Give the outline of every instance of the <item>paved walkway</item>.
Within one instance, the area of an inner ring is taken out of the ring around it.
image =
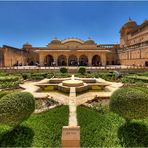
[[[99,83],[101,83],[99,82],[108,84],[110,85],[105,87],[105,91],[101,92],[88,92],[84,94],[77,96],[77,100],[76,104],[79,105],[86,103],[86,102],[94,99],[95,97],[108,98],[113,94],[113,92],[117,90],[118,89],[124,85],[122,83],[110,82],[103,79],[101,78],[99,78],[95,80]]]
[[[56,101],[60,103],[61,104],[68,105],[69,103],[69,96],[67,96],[63,94],[59,93],[55,91],[47,92],[36,92],[39,91],[40,87],[36,86],[38,84],[44,84],[49,82],[49,79],[44,79],[38,82],[25,82],[24,84],[20,84],[20,87],[24,89],[23,91],[26,91],[32,93],[33,95],[36,99],[41,98],[47,98],[47,97],[51,98]],[[86,103],[88,101],[93,100],[96,96],[100,97],[104,98],[103,97],[107,98],[111,96],[114,91],[118,89],[118,88],[123,86],[123,84],[122,83],[110,82],[100,78],[99,78],[95,80],[99,83],[105,83],[110,85],[105,87],[105,91],[103,92],[87,92],[84,94],[78,96],[74,96],[76,97],[76,105],[80,105]]]
[[[20,84],[20,87],[24,89],[23,91],[26,92],[30,92],[36,99],[39,98],[47,98],[49,96],[48,93],[40,93],[36,91],[39,91],[40,88],[34,84],[38,83],[36,82],[27,82],[23,84]]]
[[[75,87],[71,87],[70,89],[69,100],[69,126],[77,126],[77,116],[76,113],[77,115],[76,108],[76,88]]]
[[[109,84],[109,85],[105,87],[105,91],[101,92],[88,92],[84,94],[77,96],[76,95],[76,88],[74,87],[70,87],[70,91],[69,96],[67,96],[63,94],[59,93],[55,91],[47,92],[38,92],[40,89],[41,88],[35,85],[40,84],[45,84],[49,83],[49,79],[44,79],[38,82],[25,82],[25,83],[20,85],[24,90],[22,91],[26,91],[32,93],[33,95],[36,99],[43,98],[51,98],[56,101],[60,103],[60,104],[69,105],[69,126],[75,127],[76,125],[77,127],[77,120],[76,109],[78,105],[84,104],[88,101],[92,100],[96,97],[102,97],[109,98],[115,90],[116,90],[124,84],[120,83],[110,82],[103,80],[105,79],[98,78],[100,79],[96,79],[96,82],[99,83],[104,83]],[[51,107],[42,109],[36,111],[37,113],[55,107],[55,106]],[[71,79],[74,80],[74,76],[72,76]]]
[[[49,79],[44,79],[38,82],[25,82],[24,84],[20,84],[20,87],[24,89],[23,91],[32,93],[32,94],[36,99],[47,98],[51,98],[56,101],[60,103],[61,104],[68,105],[69,101],[68,98],[70,97],[63,94],[56,92],[52,91],[54,92],[50,91],[52,92],[38,92],[40,89],[41,88],[35,85],[40,84],[48,83],[49,81]]]

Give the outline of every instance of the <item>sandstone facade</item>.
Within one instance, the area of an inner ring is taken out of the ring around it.
[[[135,65],[148,66],[148,20],[145,20],[141,25],[137,25],[136,22],[129,19],[122,27],[120,30],[120,44],[99,44],[95,43],[91,38],[85,41],[79,39],[73,38],[66,39],[62,41],[58,39],[54,39],[45,47],[34,47],[28,43],[24,44],[22,48],[19,49],[5,45],[0,48],[0,66],[6,66],[29,65],[52,66],[75,66],[79,65],[86,66],[96,66],[115,65],[119,64],[124,65]]]
[[[129,18],[129,19],[125,25],[121,28],[120,33],[120,48],[118,51],[118,61],[123,65],[137,65],[148,66],[148,20],[145,20],[141,25],[137,25],[137,23]]]

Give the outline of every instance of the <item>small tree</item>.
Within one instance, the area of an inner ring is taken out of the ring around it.
[[[67,73],[68,69],[67,71],[67,68],[63,67],[61,69],[60,67],[60,72],[63,73]]]
[[[35,108],[35,100],[32,94],[31,94],[27,92],[18,92],[16,93],[11,93],[3,96],[0,100],[0,123],[5,124],[10,126],[14,126],[14,127],[18,125],[25,120],[29,118],[29,117],[33,112]]]
[[[128,88],[122,88],[114,92],[110,99],[110,104],[109,106],[111,111],[112,111],[118,114],[124,118],[128,121],[132,119],[141,119],[147,117],[148,117],[148,94],[143,91],[137,89],[126,87]]]
[[[86,68],[85,67],[81,67],[78,69],[78,73],[82,74],[82,75],[86,73]]]

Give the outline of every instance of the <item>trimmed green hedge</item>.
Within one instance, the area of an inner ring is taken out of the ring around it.
[[[148,83],[148,77],[144,74],[142,75],[141,73],[140,75],[138,74],[136,75],[129,75],[125,76],[120,80],[124,83]]]
[[[19,84],[23,82],[22,81],[20,77],[16,76],[0,76],[0,87],[1,89],[8,88],[15,88],[19,87]]]
[[[54,73],[54,77],[57,78],[62,78],[71,77],[71,74],[67,73]]]
[[[81,67],[78,69],[78,73],[82,74],[82,75],[86,73],[86,68],[85,67]]]
[[[91,73],[83,73],[85,74],[77,73],[74,75],[77,77],[90,78],[95,78],[93,77],[98,78],[100,78],[98,77],[105,79],[106,80],[110,80],[108,81],[112,80],[110,81],[115,80],[116,80],[116,74],[112,72],[95,72]]]
[[[0,100],[0,122],[1,124],[5,124],[11,126],[15,126],[19,125],[22,121],[26,120],[33,112],[35,108],[35,100],[32,94],[31,94],[27,92],[23,92],[19,93],[18,92],[16,93],[11,93],[3,96]]]
[[[118,114],[124,118],[128,120],[135,119],[141,119],[147,117],[148,117],[148,94],[143,91],[137,89],[126,87],[128,88],[122,88],[114,92],[110,99],[110,110]]]
[[[1,129],[0,125],[0,139],[3,138],[0,141],[0,147],[61,147],[61,141],[62,127],[69,124],[68,123],[69,110],[68,106],[60,106],[55,108],[39,114],[33,114],[28,120],[24,122],[19,126],[10,132],[10,130],[3,126]]]
[[[0,99],[4,96],[10,93],[7,91],[0,91]]]
[[[80,127],[81,141],[81,147],[121,147],[120,142],[117,135],[118,129],[124,122],[124,120],[116,114],[114,114],[110,112],[106,112],[102,114],[102,112],[99,112],[93,109],[82,106],[78,106],[77,109],[77,114],[78,124]]]
[[[135,86],[134,89],[137,89],[146,93],[148,93],[148,87],[144,87],[140,86],[139,88],[139,86]]]
[[[60,67],[60,72],[63,73],[67,73],[68,71],[68,69],[64,67],[62,67],[61,69]]]
[[[21,74],[24,80],[31,79],[31,73],[23,73]]]
[[[49,78],[49,79],[53,77],[55,75],[53,73],[49,73],[45,72],[47,73],[23,73],[21,74],[24,80],[41,80],[45,78]]]

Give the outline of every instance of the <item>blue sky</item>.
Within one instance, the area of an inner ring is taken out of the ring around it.
[[[43,2],[39,1],[33,2],[28,1],[22,2],[6,2],[2,1],[4,2],[0,2],[0,46],[4,45],[10,45],[16,47],[21,47],[23,43],[27,42],[27,41],[36,47],[39,46],[45,46],[55,37],[56,37],[62,40],[66,38],[70,38],[72,37],[79,38],[85,40],[89,37],[95,40],[96,43],[119,43],[119,31],[121,27],[128,19],[130,17],[134,20],[140,25],[145,19],[148,19],[148,2],[112,2],[99,2],[83,1],[71,2],[73,1],[65,2],[61,1],[53,2]]]

